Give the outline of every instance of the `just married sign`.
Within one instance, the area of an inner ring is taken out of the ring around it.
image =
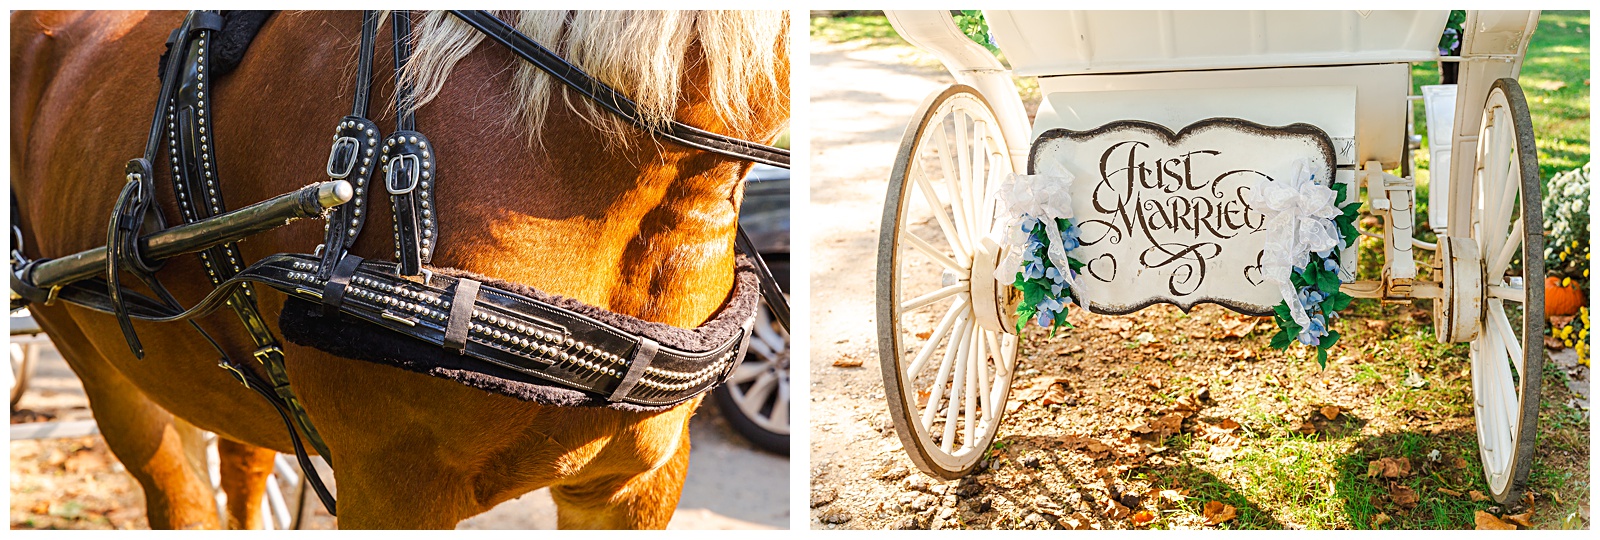
[[[1087,292],[1088,309],[1100,314],[1126,314],[1158,302],[1172,303],[1186,310],[1199,303],[1216,303],[1242,313],[1268,316],[1283,298],[1278,287],[1265,278],[1262,266],[1269,222],[1260,209],[1252,207],[1251,191],[1268,179],[1276,181],[1294,177],[1301,161],[1318,184],[1327,185],[1334,173],[1335,155],[1331,140],[1321,129],[1305,124],[1269,128],[1240,119],[1218,118],[1199,121],[1175,133],[1160,125],[1138,121],[1114,122],[1086,132],[1054,128],[1036,139],[1029,160],[1029,174],[1055,174],[1071,178],[1071,211],[1082,243],[1071,256],[1086,263],[1077,278]]]

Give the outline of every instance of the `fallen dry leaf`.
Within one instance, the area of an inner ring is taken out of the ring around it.
[[[1533,526],[1530,522],[1533,516],[1531,511],[1518,514],[1505,516],[1505,520],[1516,524],[1526,528],[1532,528]]]
[[[1086,516],[1081,513],[1074,513],[1074,514],[1060,518],[1059,523],[1071,530],[1084,530],[1089,528],[1090,521]]]
[[[1226,357],[1232,360],[1241,361],[1251,360],[1257,358],[1257,353],[1252,349],[1246,348],[1242,348],[1237,350],[1225,353]]]
[[[1376,529],[1382,525],[1390,521],[1392,519],[1386,514],[1380,512],[1374,516],[1371,522],[1371,528]]]
[[[849,357],[840,357],[831,364],[835,367],[851,368],[863,366],[863,360],[859,358]]]
[[[1379,476],[1392,479],[1405,477],[1410,475],[1411,471],[1411,465],[1409,459],[1404,457],[1400,458],[1382,458],[1369,463],[1368,476],[1371,477]]]
[[[1186,492],[1189,490],[1160,490],[1158,496],[1162,499],[1174,502],[1180,502],[1187,499]]]
[[[1334,420],[1339,416],[1341,409],[1337,406],[1333,406],[1325,406],[1320,409],[1322,415],[1329,420]]]
[[[1205,504],[1203,508],[1203,515],[1208,525],[1218,525],[1234,519],[1237,515],[1236,508],[1218,501],[1210,501]]]
[[[1136,525],[1144,525],[1154,520],[1155,516],[1153,512],[1146,510],[1141,510],[1141,511],[1134,513],[1130,520]]]
[[[1219,332],[1213,334],[1213,339],[1220,340],[1232,338],[1241,338],[1253,332],[1259,323],[1259,319],[1255,317],[1235,318],[1229,317],[1225,317],[1219,321],[1218,328]]]
[[[1125,506],[1114,500],[1106,498],[1106,506],[1103,511],[1108,518],[1114,520],[1119,520],[1127,518],[1132,515],[1132,511]]]
[[[1460,497],[1464,493],[1457,491],[1446,488],[1441,487],[1436,490],[1442,494],[1454,497]]]
[[[1225,419],[1216,425],[1203,422],[1197,423],[1196,433],[1201,439],[1217,445],[1230,446],[1238,445],[1242,441],[1232,433],[1241,425],[1231,419]]]
[[[931,331],[922,331],[915,334],[919,339],[928,339],[931,335]]]
[[[1451,463],[1452,468],[1460,469],[1467,467],[1468,463],[1465,459],[1459,456],[1454,456]]]
[[[1310,435],[1316,433],[1316,427],[1311,421],[1303,421],[1296,429],[1296,431],[1304,435]]]
[[[1401,485],[1397,485],[1390,488],[1389,495],[1390,500],[1398,506],[1409,509],[1415,506],[1419,501],[1419,497],[1417,493],[1408,487]]]
[[[1505,522],[1498,518],[1482,510],[1476,510],[1474,516],[1475,518],[1476,530],[1516,530],[1516,526]]]
[[[919,408],[922,407],[926,407],[931,395],[931,389],[919,389],[917,392],[917,399]]]
[[[1158,439],[1164,439],[1171,435],[1181,431],[1181,425],[1184,415],[1177,413],[1169,413],[1157,419],[1150,421],[1143,425],[1132,428],[1131,431],[1138,433],[1151,433],[1156,435]]]
[[[1476,490],[1469,491],[1469,498],[1474,502],[1482,502],[1490,499],[1482,493]]]

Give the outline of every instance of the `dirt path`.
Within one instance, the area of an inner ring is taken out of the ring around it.
[[[950,82],[949,76],[909,46],[859,47],[813,39],[811,61],[813,126],[811,325],[811,527],[829,529],[1016,528],[1061,529],[1187,528],[1348,529],[1382,528],[1441,529],[1473,528],[1477,512],[1524,519],[1535,528],[1589,527],[1588,370],[1547,369],[1528,515],[1488,502],[1477,451],[1466,346],[1436,343],[1429,309],[1360,301],[1336,327],[1345,337],[1323,371],[1303,348],[1277,352],[1267,346],[1273,323],[1205,305],[1188,314],[1160,305],[1126,317],[1099,317],[1077,312],[1069,320],[1078,327],[1053,337],[1033,327],[1025,339],[1013,389],[1014,409],[1007,412],[989,459],[966,479],[944,483],[919,472],[905,455],[887,413],[876,346],[874,266],[886,179],[903,130],[921,99]]]
[[[871,493],[858,492],[855,482],[868,473],[862,465],[887,460],[908,464],[887,421],[876,347],[874,266],[882,208],[890,167],[907,121],[925,96],[953,81],[941,68],[907,66],[903,58],[921,54],[909,47],[854,48],[813,40],[810,63],[812,87],[811,274],[811,476],[814,492],[836,491],[848,498],[849,510],[835,507],[813,512],[811,526],[819,526],[819,512],[836,511],[857,515],[873,513]],[[862,367],[836,368],[834,362],[860,363]],[[872,528],[857,520],[850,528]]]
[[[62,439],[10,442],[10,524],[12,529],[146,529],[142,490],[106,447],[102,438],[95,435]],[[789,526],[789,460],[754,448],[730,428],[714,405],[707,404],[691,419],[691,466],[679,506],[668,528],[675,529],[781,529]],[[92,420],[80,383],[53,348],[45,348],[28,389],[11,421],[14,426],[18,422]],[[458,529],[555,529],[555,506],[546,488],[505,503],[459,524]],[[313,503],[316,515],[308,520],[306,529],[335,529],[337,520]]]

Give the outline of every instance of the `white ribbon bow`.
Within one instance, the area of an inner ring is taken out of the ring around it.
[[[1040,174],[1009,174],[997,190],[1008,218],[1004,225],[1004,240],[1011,248],[1008,254],[998,265],[994,279],[1009,285],[1023,269],[1023,252],[1027,249],[1029,233],[1022,231],[1021,225],[1026,216],[1040,220],[1049,241],[1045,255],[1062,275],[1069,288],[1073,290],[1084,303],[1088,302],[1083,290],[1072,276],[1060,229],[1056,225],[1056,219],[1070,219],[1073,215],[1070,190],[1075,176],[1060,163],[1046,161],[1040,164]]]
[[[1262,259],[1262,273],[1266,280],[1277,284],[1295,322],[1305,328],[1310,320],[1291,279],[1293,271],[1308,264],[1311,253],[1329,250],[1338,246],[1340,234],[1334,219],[1342,213],[1335,205],[1336,195],[1332,189],[1315,181],[1306,159],[1298,159],[1293,164],[1294,171],[1288,179],[1263,178],[1245,198],[1251,207],[1265,215],[1265,231],[1267,238]]]

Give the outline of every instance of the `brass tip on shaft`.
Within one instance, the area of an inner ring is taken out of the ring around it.
[[[336,180],[322,183],[318,188],[317,195],[318,202],[325,208],[331,208],[352,200],[354,195],[352,187],[350,183],[344,180]]]

